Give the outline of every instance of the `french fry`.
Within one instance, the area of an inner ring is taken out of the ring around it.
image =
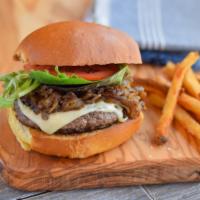
[[[178,129],[178,131],[183,137],[186,141],[187,142],[195,149],[200,153],[200,140],[196,140],[194,136],[188,131],[176,120],[175,119],[174,126],[177,131]]]
[[[200,100],[197,99],[185,93],[181,93],[178,99],[179,106],[180,105],[187,110],[192,112],[193,113],[198,116],[200,116]]]
[[[161,108],[162,108],[165,102],[165,97],[155,93],[150,93],[148,96],[148,100],[150,104],[156,107]]]
[[[188,71],[184,79],[184,85],[185,89],[189,92],[188,93],[197,98],[200,98],[200,84],[195,75],[193,71],[192,70],[188,70]]]
[[[193,97],[192,97],[185,93],[182,93],[178,98],[178,104],[180,105],[187,110],[193,113],[196,119],[197,119],[199,120],[196,120],[200,122],[200,101]],[[166,98],[162,95],[157,94],[153,93],[150,93],[148,96],[148,100],[150,103],[152,105],[161,109],[164,104],[164,100]]]
[[[200,123],[200,115],[198,115],[194,114],[195,119]]]
[[[200,139],[200,125],[196,120],[192,118],[190,114],[188,114],[185,110],[178,106],[176,107],[175,118],[189,133],[190,133],[197,138]]]
[[[177,105],[175,109],[174,118],[190,133],[197,138],[200,139],[200,125],[192,116],[179,106]],[[153,93],[152,93],[147,97],[149,97],[148,99],[152,105],[157,106],[155,107],[162,108],[164,105],[165,101],[164,97],[161,96],[157,94]]]
[[[155,139],[155,142],[158,144],[162,144],[166,142],[167,140],[168,129],[173,119],[173,117],[177,101],[179,93],[181,89],[183,81],[184,78],[186,73],[191,67],[198,59],[199,58],[199,54],[196,52],[190,52],[187,57],[179,64],[178,65],[176,69],[173,77],[171,86],[169,89],[165,102],[164,107],[163,107],[161,116],[157,125],[157,131]]]
[[[169,61],[163,69],[164,74],[167,75],[168,78],[171,79],[173,78],[173,75],[175,71],[176,67],[176,66],[173,62]]]
[[[150,92],[156,93],[161,95],[166,94],[169,88],[165,85],[157,82],[154,80],[150,79],[138,78],[134,78],[134,80],[132,84],[132,86],[143,86],[145,89],[145,91]]]
[[[184,79],[183,84],[184,88],[186,89],[188,93],[197,98],[200,98],[200,84],[198,80],[196,75],[195,74],[192,69],[189,69],[186,74]],[[172,78],[174,73],[175,73],[176,65],[174,63],[170,62],[168,62],[166,66],[163,70],[163,71],[170,79]]]
[[[161,104],[161,103],[167,92],[168,88],[168,86],[150,79],[141,79],[136,78],[133,84],[134,86],[138,85],[143,86],[148,93],[149,93],[148,97],[148,101],[153,105],[157,107],[158,102],[160,102],[160,105],[165,105],[163,104],[165,103]],[[193,115],[194,113],[196,120],[197,118],[200,123],[200,100],[197,99],[183,92],[182,92],[180,96],[178,98],[178,104],[185,108],[187,110],[193,112]]]

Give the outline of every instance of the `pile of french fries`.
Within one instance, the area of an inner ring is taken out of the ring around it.
[[[136,79],[133,85],[142,85],[145,89],[147,93],[147,101],[152,105],[162,110],[161,115],[156,125],[156,132],[155,137],[153,141],[159,145],[164,143],[168,141],[169,133],[169,128],[171,125],[173,120],[185,129],[189,133],[196,137],[196,138],[200,139],[200,76],[194,73],[192,69],[192,65],[196,63],[199,58],[199,53],[195,52],[190,52],[183,60],[183,61],[177,64],[170,62],[163,68],[163,72],[170,81],[170,87],[152,80],[146,79]]]

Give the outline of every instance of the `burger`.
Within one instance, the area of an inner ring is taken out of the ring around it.
[[[139,49],[137,43],[126,34],[111,28],[93,23],[80,22],[76,21],[70,21],[51,24],[34,31],[21,42],[14,55],[14,60],[23,62],[23,69],[12,73],[1,75],[0,79],[3,83],[4,89],[0,98],[0,107],[8,108],[8,121],[13,133],[23,149],[28,151],[31,150],[44,154],[72,158],[85,158],[114,148],[128,140],[140,127],[142,120],[142,112],[144,105],[142,98],[144,94],[143,88],[131,86],[132,78],[130,74],[129,66],[141,64],[141,58]]]

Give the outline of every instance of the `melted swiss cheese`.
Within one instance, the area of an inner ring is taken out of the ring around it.
[[[58,112],[50,114],[48,120],[44,120],[41,116],[41,114],[35,114],[29,107],[25,105],[19,100],[18,99],[18,103],[21,111],[24,115],[30,119],[36,124],[39,126],[42,131],[48,134],[52,134],[59,130],[61,128],[68,124],[74,120],[82,116],[91,112],[97,111],[108,112],[113,112],[117,115],[118,119],[118,121],[122,122],[126,120],[123,115],[123,109],[118,105],[112,103],[108,103],[101,101],[91,104],[87,104],[82,108],[78,110],[76,110],[65,112]]]

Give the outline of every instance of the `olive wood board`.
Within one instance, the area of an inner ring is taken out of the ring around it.
[[[154,184],[176,182],[183,182],[196,181],[200,180],[200,154],[199,156],[200,143],[191,136],[183,131],[178,132],[171,126],[169,140],[165,145],[159,147],[152,145],[151,141],[155,131],[155,125],[161,112],[153,108],[149,107],[144,113],[144,120],[141,128],[131,139],[119,147],[105,153],[85,159],[70,159],[47,156],[34,152],[27,152],[21,149],[10,129],[6,117],[6,111],[0,111],[0,158],[2,166],[1,174],[4,180],[11,186],[19,189],[31,191],[48,190],[67,190],[72,189],[95,188],[133,185],[148,184]],[[147,66],[141,66],[134,70],[135,76],[140,77],[147,77],[159,81],[165,80],[158,69]]]

